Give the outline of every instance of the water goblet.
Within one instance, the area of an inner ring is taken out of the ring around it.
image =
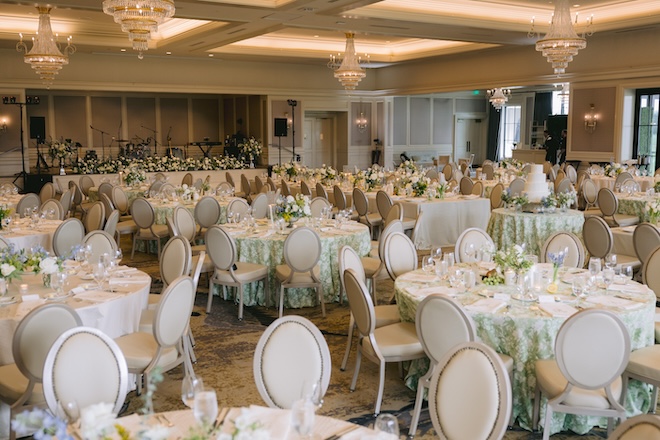
[[[378,432],[386,433],[394,435],[397,439],[400,435],[398,421],[394,415],[390,414],[382,413],[377,418],[374,425],[374,430]]]
[[[592,276],[596,276],[601,270],[601,262],[600,258],[591,257],[589,260],[589,272]]]
[[[605,256],[605,265],[607,268],[614,269],[617,263],[617,258],[616,254],[611,253]]]
[[[2,219],[3,225],[4,228],[6,232],[11,232],[11,228],[10,227],[12,222],[12,218],[11,216],[7,216]]]
[[[448,273],[449,273],[449,282],[451,287],[457,289],[462,290],[464,283],[464,278],[462,270],[458,269],[450,269]]]
[[[66,273],[57,271],[51,275],[51,286],[56,292],[56,296],[62,296],[64,289],[65,282],[67,277]]]
[[[633,279],[633,270],[632,266],[628,265],[626,266],[622,266],[621,269],[621,275],[625,277],[626,279],[626,284],[628,281]]]
[[[189,408],[193,408],[194,403],[196,394],[204,390],[204,387],[202,379],[188,374],[186,374],[182,381],[181,395],[183,403]]]
[[[443,258],[447,263],[449,268],[453,267],[455,263],[455,259],[454,254],[453,252],[445,252]]]
[[[99,290],[103,290],[103,286],[106,276],[106,268],[103,262],[99,260],[96,264],[93,265],[93,269],[92,274],[94,279],[97,284]]]
[[[57,405],[57,416],[67,421],[67,424],[72,425],[76,424],[80,418],[80,410],[78,405],[76,401],[59,401]]]
[[[300,399],[293,403],[290,413],[291,419],[290,418],[291,425],[300,438],[305,439],[310,439],[313,431],[315,412],[315,407],[312,401],[307,399]]]
[[[428,256],[423,258],[422,262],[422,266],[423,272],[427,274],[431,274],[435,272],[435,262],[433,258],[434,257]]]
[[[475,243],[467,243],[465,247],[465,253],[468,258],[468,262],[471,262],[476,260],[474,258],[476,253],[476,248],[474,244]]]
[[[575,297],[581,298],[585,295],[585,291],[587,283],[586,278],[582,276],[575,276],[572,281],[572,292]]]
[[[233,211],[228,211],[227,214],[227,222],[228,224],[232,224],[233,222],[233,218],[234,214]]]
[[[323,389],[321,379],[314,381],[306,381],[308,380],[303,381],[301,389],[301,398],[307,400],[311,401],[317,409],[322,407],[324,401],[323,398]]]
[[[194,417],[198,424],[205,426],[210,426],[216,419],[218,415],[218,405],[215,389],[206,388],[196,393],[194,397],[193,410]]]
[[[435,259],[442,259],[442,253],[443,255],[442,249],[441,247],[437,247],[433,249],[432,248],[431,255]]]
[[[602,271],[603,284],[604,283],[606,292],[608,290],[610,285],[613,283],[615,274],[614,270],[610,268],[607,268]]]

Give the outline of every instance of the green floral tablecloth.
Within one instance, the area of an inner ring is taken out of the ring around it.
[[[265,293],[261,283],[255,283],[248,285],[244,288],[244,305],[249,306],[257,304],[270,306],[278,304],[279,288],[275,275],[275,267],[280,264],[285,264],[283,256],[283,246],[287,235],[281,235],[265,226],[261,226],[250,232],[246,232],[240,227],[227,225],[227,229],[234,238],[236,243],[240,261],[263,264],[269,266],[269,281],[270,303],[266,304]],[[320,233],[322,249],[320,260],[320,276],[323,286],[323,294],[326,302],[338,301],[340,290],[338,255],[340,248],[345,245],[351,246],[359,255],[364,256],[370,252],[371,246],[369,228],[356,222],[350,222],[339,229],[332,227],[323,227]],[[307,289],[285,289],[285,295],[284,306],[288,308],[308,307],[317,305],[315,289]],[[215,292],[226,298],[233,297],[234,293],[217,286]]]
[[[465,306],[476,324],[478,338],[498,352],[511,356],[514,362],[513,385],[513,414],[523,428],[531,429],[534,390],[536,382],[535,375],[535,360],[553,358],[555,338],[565,318],[551,317],[539,309],[538,305],[527,306],[513,299],[506,299],[506,295],[511,294],[513,288],[505,286],[489,286],[479,285],[470,292],[457,294],[455,299]],[[622,319],[630,333],[632,350],[652,345],[654,341],[655,296],[649,288],[637,294],[629,294],[641,303],[632,310],[610,309]],[[443,293],[442,290],[431,291],[430,287],[447,285],[437,277],[433,282],[423,271],[419,270],[399,277],[395,283],[395,293],[402,320],[414,322],[418,304],[430,293]],[[554,412],[550,434],[569,429],[579,434],[587,433],[593,426],[607,426],[606,418],[568,415]],[[648,411],[650,404],[650,388],[638,381],[631,381],[627,402],[628,415],[633,415]],[[504,293],[507,306],[493,313],[469,311],[469,305],[482,298],[484,294]],[[418,380],[428,369],[428,360],[412,362],[405,384],[412,389],[416,389]],[[570,295],[568,284],[561,282],[559,294]],[[579,307],[590,308],[592,304],[580,299]],[[545,401],[541,409],[541,427],[545,412]],[[602,291],[593,296],[605,295]]]
[[[654,200],[654,197],[640,196],[627,196],[617,195],[619,201],[617,212],[621,214],[634,215],[638,216],[641,222],[649,222],[649,216],[646,210],[647,203]]]
[[[139,197],[144,197],[149,188],[148,186],[144,186],[139,188],[122,187],[127,197],[129,207],[133,200]],[[92,202],[99,200],[98,187],[90,187],[88,194],[89,201]]]
[[[506,208],[499,208],[492,211],[489,220],[487,230],[499,250],[506,249],[515,244],[525,244],[527,253],[539,255],[542,247],[547,238],[555,232],[562,231],[572,232],[581,238],[584,220],[584,214],[576,210],[569,210],[565,212],[555,211],[555,213],[527,213]]]

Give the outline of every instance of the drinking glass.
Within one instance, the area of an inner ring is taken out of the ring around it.
[[[608,290],[610,285],[613,283],[615,274],[614,270],[610,268],[607,268],[603,270],[602,274],[603,282],[605,286],[605,290],[607,291]]]
[[[445,252],[443,258],[446,262],[447,260],[448,267],[450,268],[455,265],[455,260],[454,253],[452,252]]]
[[[468,262],[470,262],[475,261],[474,256],[475,258],[476,250],[474,243],[467,243],[465,247],[465,253],[468,258]]]
[[[435,272],[435,263],[434,259],[430,256],[422,258],[422,268],[424,272],[424,273],[431,274]]]
[[[441,259],[443,254],[441,246],[436,248],[434,248],[431,252],[431,256],[435,259]]]
[[[64,288],[65,281],[68,276],[64,273],[59,271],[51,274],[51,286],[56,292],[57,296],[62,296]]]
[[[106,267],[102,261],[98,261],[93,267],[92,275],[98,286],[99,290],[103,290],[103,285],[105,280],[106,274]]]
[[[614,269],[617,263],[617,258],[616,254],[611,253],[605,256],[605,265],[607,268]]]
[[[58,417],[64,418],[70,426],[77,423],[80,417],[80,410],[78,405],[76,401],[58,401],[58,407],[57,412],[59,413]]]
[[[465,272],[464,270],[464,282],[466,290],[469,290],[473,288],[476,284],[476,276],[474,271],[470,270],[466,270]]]
[[[303,381],[301,389],[301,398],[307,400],[311,401],[317,409],[322,407],[323,403],[323,392],[322,383],[320,379],[316,381]]]
[[[377,418],[375,422],[374,429],[375,431],[394,435],[398,438],[400,434],[399,431],[398,419],[394,415],[382,413]]]
[[[199,392],[195,393],[193,407],[193,414],[198,424],[205,426],[211,425],[216,419],[218,415],[218,406],[216,394],[214,389],[207,388]]]
[[[233,211],[229,211],[228,213],[227,211],[227,222],[228,224],[232,224],[233,222],[233,215],[234,215]]]
[[[450,285],[452,288],[456,288],[460,290],[463,287],[464,279],[462,271],[459,269],[450,269],[449,272],[449,281]]]
[[[291,419],[291,424],[298,436],[303,439],[310,439],[313,431],[315,412],[315,406],[311,400],[305,399],[301,399],[293,403],[290,413]]]
[[[633,278],[633,270],[632,266],[622,266],[621,269],[621,275],[623,275],[626,279],[626,283],[627,281],[628,280],[632,280]]]
[[[12,221],[12,217],[10,216],[5,216],[7,217],[3,218],[3,225],[4,227],[6,232],[11,232],[11,230],[10,226]]]
[[[591,257],[589,260],[589,272],[592,276],[596,276],[601,270],[601,262],[600,258]]]
[[[586,278],[582,276],[575,276],[572,281],[572,289],[573,295],[580,298],[584,296],[587,282]]]
[[[441,278],[445,279],[448,273],[448,266],[447,261],[441,260],[436,260],[435,263],[435,267],[436,275]]]
[[[204,390],[203,382],[201,378],[186,374],[182,381],[181,395],[183,403],[189,408],[193,408],[195,401],[195,397],[197,393]]]

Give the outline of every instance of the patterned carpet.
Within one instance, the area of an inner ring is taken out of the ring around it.
[[[258,339],[267,326],[278,316],[275,308],[246,307],[243,321],[237,320],[237,306],[232,302],[214,298],[211,313],[206,314],[205,310],[207,299],[207,278],[202,274],[195,309],[200,315],[191,317],[191,326],[196,342],[195,352],[199,361],[194,366],[197,375],[203,379],[206,386],[216,388],[220,406],[236,407],[263,403],[255,386],[252,371],[253,353]],[[352,354],[346,372],[339,369],[345,348],[349,315],[347,305],[327,304],[327,317],[323,318],[319,307],[294,310],[284,310],[286,314],[298,314],[309,319],[317,325],[324,335],[331,350],[332,366],[330,386],[320,413],[367,426],[373,423],[372,413],[375,402],[378,379],[378,371],[375,364],[365,360],[362,364],[356,391],[351,393],[349,389],[355,358],[355,349]],[[405,387],[399,376],[397,364],[390,364],[387,369],[383,405],[383,411],[397,415],[402,435],[408,431],[415,395],[413,391]],[[183,368],[179,367],[165,374],[165,378],[158,388],[154,402],[156,411],[165,411],[185,408],[179,396]],[[126,256],[124,263],[138,267],[153,276],[152,292],[159,293],[162,288],[159,278],[158,266],[154,256],[136,252],[135,261],[130,261],[130,244],[125,242],[122,247]],[[423,410],[416,438],[421,439],[436,437],[427,411]],[[541,433],[532,433],[515,426],[505,434],[505,439],[541,439]],[[580,436],[563,433],[555,435],[552,439],[601,439],[607,437],[604,429],[594,429],[588,435]],[[134,392],[129,395],[130,404],[125,414],[130,414],[138,410],[143,403]],[[392,287],[392,282],[379,282],[378,291],[380,298],[389,298]]]

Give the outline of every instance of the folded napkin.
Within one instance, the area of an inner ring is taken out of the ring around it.
[[[627,310],[634,309],[643,306],[643,304],[639,302],[617,297],[609,296],[590,296],[587,300],[589,303],[601,306],[617,308]]]
[[[446,286],[434,286],[432,287],[418,288],[410,287],[406,289],[411,295],[423,298],[429,295],[438,294],[447,296],[452,297],[456,297],[458,293],[459,293],[457,289]]]
[[[114,271],[113,272],[114,275],[128,275],[135,274],[139,272],[137,268],[129,267],[125,267],[127,268],[119,268]]]
[[[150,277],[140,276],[142,277],[124,278],[110,278],[109,283],[110,285],[133,284],[142,284],[149,283],[150,281]]]
[[[461,198],[464,199],[474,199],[479,198],[479,195],[475,194],[470,194],[466,195],[462,195]]]
[[[438,279],[437,275],[432,275],[415,272],[409,272],[398,277],[398,279],[404,281],[427,282],[437,281]]]
[[[553,317],[568,317],[572,315],[578,311],[577,309],[567,304],[554,302],[555,303],[545,302],[541,302],[538,307],[543,311],[549,315]]]
[[[627,226],[623,227],[617,228],[621,231],[628,233],[633,233],[636,227],[637,226]]]
[[[642,294],[647,292],[648,288],[646,285],[634,283],[628,284],[612,284],[609,286],[609,290],[630,293]]]
[[[478,313],[494,313],[503,308],[506,307],[506,303],[500,300],[492,298],[483,298],[465,307],[470,311]]]
[[[82,292],[76,295],[77,298],[93,302],[105,302],[113,300],[124,296],[124,295],[112,292],[94,290]]]

